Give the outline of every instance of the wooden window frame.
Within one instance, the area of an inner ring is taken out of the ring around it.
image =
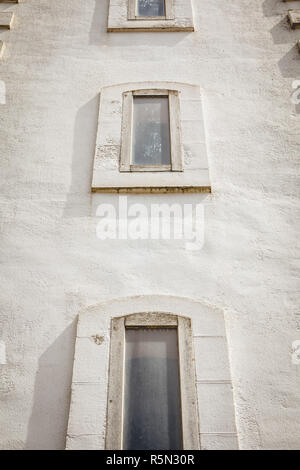
[[[161,172],[165,171],[172,172],[183,172],[183,162],[182,143],[181,132],[180,109],[179,92],[175,90],[147,89],[145,90],[136,90],[123,93],[123,107],[122,130],[121,143],[120,172]],[[132,164],[132,145],[133,123],[133,100],[134,96],[167,96],[169,100],[170,139],[171,165],[140,165]]]
[[[105,446],[107,450],[122,450],[123,444],[124,387],[125,353],[125,328],[177,328],[178,336],[179,370],[182,429],[182,438],[183,450],[197,450],[200,448],[199,439],[199,425],[196,383],[191,322],[190,318],[163,313],[138,313],[112,319],[111,328],[111,334],[110,357],[108,391],[107,416],[106,442]]]
[[[161,16],[138,16],[137,13],[137,0],[128,0],[128,20],[143,20],[147,21],[166,20],[173,20],[175,19],[174,10],[174,1],[172,0],[165,0],[165,15]]]

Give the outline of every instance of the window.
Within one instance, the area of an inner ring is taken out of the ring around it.
[[[137,450],[175,450],[199,448],[198,416],[195,371],[194,369],[191,326],[190,319],[162,313],[132,314],[121,318],[113,318],[112,325],[108,403],[106,449]]]
[[[193,10],[191,0],[110,0],[109,5],[108,25],[107,28],[108,32],[140,32],[144,31],[159,32],[179,32],[181,31],[190,32],[194,31]]]
[[[125,374],[124,399],[123,450],[132,450],[171,449],[177,450],[182,448],[179,373],[178,350],[177,329],[166,328],[162,329],[144,328],[137,329],[127,328],[125,336]]]
[[[174,0],[129,0],[128,9],[128,20],[174,20],[174,11],[173,4]]]
[[[137,4],[136,6],[137,10],[136,12],[136,16],[141,17],[165,17],[165,0],[137,0]]]
[[[125,92],[123,102],[123,114],[122,137],[120,171],[183,171],[182,156],[181,133],[178,91],[163,90],[139,90],[141,91]]]
[[[168,96],[134,96],[133,101],[133,125],[132,148],[132,165],[138,168],[140,166],[148,166],[151,168],[157,166],[161,166],[169,170],[171,169],[170,139],[169,106],[169,101]]]

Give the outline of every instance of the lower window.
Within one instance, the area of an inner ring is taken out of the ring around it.
[[[125,338],[124,416],[123,429],[123,450],[149,450],[153,449],[172,450],[182,449],[182,431],[180,397],[179,366],[177,329],[166,328],[162,329],[147,328],[135,329],[126,329]]]
[[[194,367],[191,322],[189,318],[162,313],[140,313],[112,319],[107,417],[106,450],[187,450],[199,449],[199,429],[196,384]]]

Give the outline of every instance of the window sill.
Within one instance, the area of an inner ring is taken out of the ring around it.
[[[171,165],[131,165],[130,168],[131,172],[161,172],[172,171]]]
[[[154,17],[148,16],[137,16],[133,19],[134,18],[128,18],[128,21],[135,21],[142,20],[155,21],[160,20],[164,21],[167,20],[166,16],[152,16]],[[168,19],[170,19],[169,17]]]
[[[187,187],[179,186],[169,186],[161,187],[154,186],[150,187],[92,187],[92,193],[102,193],[135,194],[156,194],[179,193],[201,193],[210,194],[212,191],[211,186],[185,186]]]
[[[144,26],[140,23],[134,26],[133,25],[133,20],[125,26],[121,27],[108,27],[107,32],[194,32],[195,30],[193,26],[166,25],[162,24],[158,25],[144,25]],[[170,21],[169,19],[165,21]]]

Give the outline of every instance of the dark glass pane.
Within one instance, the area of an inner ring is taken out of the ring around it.
[[[137,0],[137,16],[148,16],[152,17],[159,16],[165,16],[165,0]]]
[[[123,450],[182,450],[181,412],[180,403],[179,375],[177,329],[126,329],[125,377],[124,416],[124,429]]]
[[[133,142],[132,163],[139,165],[170,165],[171,161],[170,152],[170,135],[169,112],[169,100],[167,96],[136,96],[133,101],[134,105],[133,112]]]

